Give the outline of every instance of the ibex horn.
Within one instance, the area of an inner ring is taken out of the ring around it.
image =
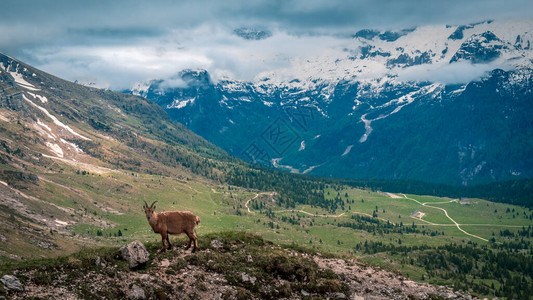
[[[150,206],[151,209],[154,205],[154,204],[158,202],[159,201],[154,201]]]
[[[146,201],[143,200],[144,204],[144,206],[142,206],[147,208],[148,207],[148,203],[147,205]]]

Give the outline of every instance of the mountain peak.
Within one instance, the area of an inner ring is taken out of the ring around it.
[[[474,34],[464,41],[461,45],[459,49],[449,62],[451,63],[463,60],[468,60],[474,63],[488,63],[498,58],[502,55],[502,51],[509,49],[509,43],[504,42],[500,39],[491,31],[486,31],[480,34]]]
[[[188,86],[204,86],[208,85],[212,83],[211,78],[207,70],[201,69],[195,69],[197,70],[190,69],[186,69],[181,71],[180,71],[176,77],[171,78],[171,79],[180,78],[187,83]]]

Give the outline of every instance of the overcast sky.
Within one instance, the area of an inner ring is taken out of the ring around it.
[[[431,24],[466,24],[489,19],[532,18],[533,5],[532,0],[395,0],[296,0],[200,1],[137,1],[115,0],[111,1],[39,0],[32,1],[16,0],[3,0],[0,6],[0,51],[67,80],[95,81],[99,86],[115,89],[130,88],[135,81],[157,78],[166,78],[185,68],[206,68],[212,73],[226,73],[238,79],[251,80],[258,72],[272,70],[283,66],[291,57],[318,53],[326,48],[339,46],[358,30],[363,28],[398,29]],[[240,27],[250,27],[272,31],[272,37],[266,40],[250,42],[236,36],[232,31]]]

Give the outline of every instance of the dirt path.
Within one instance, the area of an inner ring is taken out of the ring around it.
[[[274,213],[287,212],[297,212],[304,213],[304,214],[316,217],[320,217],[337,218],[342,216],[346,213],[344,212],[338,215],[324,215],[314,214],[301,210],[296,210],[292,209],[294,210],[285,210],[273,211]],[[267,194],[268,195],[273,196],[275,192],[263,192],[261,193],[256,193],[256,195],[252,198],[248,199],[246,203],[245,204],[246,210],[247,208],[248,213],[256,213],[252,211],[251,211],[249,207],[249,202],[255,199],[261,195]]]
[[[482,240],[488,242],[488,239],[483,238],[479,236],[469,233],[460,227],[460,224],[455,221],[455,220],[451,218],[446,210],[442,208],[429,205],[426,204],[428,203],[423,203],[415,199],[410,198],[408,197],[404,194],[402,194],[405,199],[411,200],[423,206],[441,210],[443,211],[448,219],[453,222],[458,229],[465,234]],[[455,201],[453,200],[452,200],[448,202],[438,202],[441,203],[449,203]],[[427,221],[425,221],[432,225],[436,225],[438,224],[431,223]]]
[[[315,213],[315,214],[307,212],[303,210],[298,210],[292,209],[290,210],[283,210],[273,211],[274,213],[293,212],[299,212],[313,217],[328,218],[338,218],[343,216],[348,212],[344,212],[342,213],[337,215],[325,214],[320,215]],[[264,194],[268,194],[272,196],[274,192],[268,193],[269,192],[265,192],[261,193],[256,193],[256,195],[252,198],[248,199],[246,203],[245,202],[245,206],[248,212],[253,214],[254,212],[250,210],[249,206],[249,202],[255,199],[260,195]],[[373,218],[373,216],[367,213],[355,211],[349,211],[353,214],[357,214],[367,216],[371,218]],[[386,222],[389,222],[394,225],[396,224],[394,223],[389,220],[382,218],[376,218]]]
[[[338,215],[326,215],[314,214],[301,210],[296,210],[292,209],[294,210],[285,210],[273,211],[274,213],[279,212],[298,212],[311,216],[315,217],[332,218],[337,218],[342,216],[346,213],[344,212]]]
[[[261,195],[265,195],[263,194],[270,195],[272,197],[274,196],[275,192],[263,192],[261,193],[256,193],[256,195],[252,198],[248,199],[246,203],[245,204],[246,210],[247,208],[248,213],[252,213],[253,214],[254,212],[250,210],[249,205],[248,207],[249,202],[255,199]]]

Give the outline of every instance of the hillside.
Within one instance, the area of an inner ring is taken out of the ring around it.
[[[153,253],[160,237],[151,232],[141,207],[144,202],[158,201],[158,210],[190,210],[202,219],[199,229],[200,251],[189,259],[206,259],[211,239],[221,239],[221,232],[236,231],[239,237],[244,232],[259,236],[265,252],[258,255],[269,255],[267,249],[271,246],[278,250],[305,247],[311,252],[332,253],[361,264],[390,270],[412,280],[451,287],[479,295],[519,298],[533,291],[533,263],[531,253],[533,214],[530,209],[473,198],[461,199],[384,192],[372,185],[367,189],[357,188],[372,182],[349,185],[345,182],[299,175],[253,166],[234,158],[169,118],[159,106],[140,97],[85,87],[59,79],[2,54],[0,59],[0,261],[5,268],[0,270],[2,276],[14,273],[34,290],[48,291],[71,284],[46,277],[56,268],[74,269],[96,260],[94,254],[85,261],[82,256],[95,250],[95,255],[114,263],[113,248],[137,240],[147,244]],[[134,281],[136,274],[94,270],[91,263],[90,276],[124,276]],[[181,270],[183,266],[171,254],[154,255],[156,262],[166,257]],[[246,285],[232,284],[232,293],[243,287],[256,296],[263,292]],[[301,296],[298,281],[290,281],[290,296]],[[44,264],[41,258],[51,258],[50,268],[39,272],[35,265]],[[188,263],[194,271],[198,264],[205,268],[204,260]],[[155,292],[157,284],[146,286],[146,293]],[[264,266],[257,264],[251,272],[264,272]],[[202,269],[199,277],[213,275],[210,270]],[[128,293],[130,286],[111,292]],[[175,251],[179,259],[184,254],[181,248]],[[101,279],[111,283],[121,277]],[[266,275],[257,280],[274,280]],[[225,273],[225,281],[235,275]],[[353,286],[347,296],[356,291]],[[412,283],[415,290],[421,285]]]
[[[1,216],[3,242],[0,246],[1,255],[6,257],[31,254],[34,258],[53,249],[60,252],[71,251],[93,241],[74,234],[89,228],[109,229],[117,226],[112,217],[120,218],[143,200],[150,200],[135,182],[146,182],[146,190],[160,176],[172,177],[174,182],[183,184],[190,180],[197,183],[222,176],[210,161],[224,162],[233,160],[226,153],[196,135],[178,123],[171,121],[161,108],[151,102],[138,97],[86,87],[62,80],[33,68],[6,56],[0,54],[0,144]],[[62,238],[55,237],[56,232],[61,234]],[[72,233],[72,237],[64,238]]]
[[[98,299],[102,297],[110,299],[248,299],[379,299],[384,298],[407,299],[473,299],[472,297],[448,288],[416,283],[404,277],[342,257],[326,256],[308,250],[277,246],[253,235],[228,232],[206,237],[201,242],[200,251],[192,254],[177,250],[162,254],[156,252],[157,246],[149,246],[150,259],[147,263],[132,270],[116,254],[119,249],[111,248],[93,250],[54,260],[41,260],[15,267],[16,275],[25,278],[24,291],[9,292],[10,299],[45,298],[71,298]],[[7,294],[0,286],[0,295]]]
[[[388,31],[365,29],[354,32],[351,47],[332,50],[318,56],[297,58],[291,61],[289,67],[259,74],[253,81],[235,80],[231,78],[215,78],[205,70],[184,70],[173,77],[138,83],[130,92],[152,100],[166,110],[171,117],[235,156],[293,173],[312,174],[326,177],[419,180],[442,184],[467,186],[495,182],[532,178],[533,125],[529,116],[533,113],[532,82],[532,20],[504,21],[488,21],[462,25],[439,25]],[[176,87],[170,84],[176,81],[184,83]]]

